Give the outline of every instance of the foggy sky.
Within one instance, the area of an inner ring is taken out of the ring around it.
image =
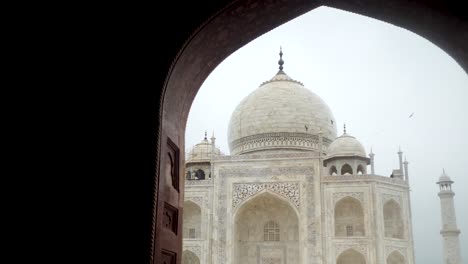
[[[187,151],[202,140],[206,129],[210,138],[213,131],[217,139],[217,145],[228,155],[227,128],[231,114],[240,101],[252,92],[263,82],[272,78],[278,70],[279,46],[283,47],[284,71],[292,78],[299,81],[325,101],[331,109],[338,124],[338,135],[342,135],[342,126],[346,123],[347,133],[356,137],[364,146],[368,154],[371,146],[375,155],[376,174],[387,176],[398,166],[398,151],[399,145],[408,159],[411,193],[416,263],[433,264],[442,264],[441,220],[437,181],[443,168],[454,182],[455,204],[458,226],[461,231],[460,237],[462,257],[465,264],[468,258],[468,193],[464,190],[468,185],[468,76],[458,64],[444,51],[427,40],[409,31],[378,20],[331,8],[321,7],[289,22],[263,35],[232,54],[214,70],[202,86],[192,106],[187,125],[186,136]]]

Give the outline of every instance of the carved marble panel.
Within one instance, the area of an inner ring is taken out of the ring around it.
[[[248,198],[264,190],[266,190],[280,195],[290,200],[298,209],[300,204],[300,192],[299,183],[295,182],[279,182],[277,183],[237,183],[233,184],[233,190],[232,207],[235,208],[243,201]]]
[[[345,197],[351,197],[356,199],[360,201],[363,206],[364,206],[364,193],[362,192],[335,192],[337,193],[333,193],[333,203],[335,206],[337,202],[341,199]]]
[[[338,258],[340,254],[349,249],[353,249],[360,253],[367,258],[368,246],[369,245],[364,244],[360,243],[362,244],[339,244],[335,246],[335,259],[337,259]]]

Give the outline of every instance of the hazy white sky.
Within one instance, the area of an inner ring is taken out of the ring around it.
[[[442,263],[442,244],[439,232],[441,227],[440,207],[437,182],[443,167],[454,182],[455,205],[460,235],[462,257],[466,261],[468,257],[468,173],[468,76],[458,64],[445,52],[427,40],[409,31],[378,20],[331,8],[321,7],[291,21],[261,36],[232,54],[215,69],[202,86],[192,106],[187,125],[186,136],[187,150],[202,140],[206,129],[209,135],[214,131],[219,146],[224,153],[228,154],[227,129],[231,114],[239,102],[258,87],[264,81],[271,79],[278,72],[279,46],[283,46],[284,71],[292,78],[301,82],[325,101],[332,110],[339,127],[338,134],[342,134],[342,125],[346,123],[348,133],[360,140],[368,152],[372,146],[375,155],[376,173],[382,175],[390,175],[392,170],[399,167],[397,152],[400,145],[409,162],[409,166],[416,259],[416,263],[437,264]]]

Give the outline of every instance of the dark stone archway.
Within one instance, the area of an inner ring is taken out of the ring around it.
[[[158,55],[158,64],[166,71],[155,73],[155,88],[162,87],[162,93],[152,93],[150,106],[153,130],[148,134],[148,142],[153,148],[148,160],[150,165],[148,175],[144,175],[146,197],[152,197],[146,201],[148,213],[148,226],[147,226],[149,257],[151,262],[158,263],[161,259],[161,232],[161,221],[157,221],[161,216],[165,197],[158,184],[160,172],[166,172],[165,154],[170,150],[167,143],[168,137],[180,151],[184,149],[185,126],[192,101],[201,85],[214,68],[233,52],[258,36],[290,20],[315,8],[324,5],[357,13],[381,20],[409,30],[431,41],[449,54],[468,72],[468,22],[461,5],[445,1],[414,1],[410,2],[394,0],[381,1],[369,0],[344,0],[322,1],[288,0],[267,1],[241,0],[237,1],[219,1],[215,4],[196,2],[199,11],[193,13],[189,3],[179,6],[175,3],[166,7],[167,11],[175,13],[183,22],[179,25],[173,24],[164,20],[160,20],[161,29],[155,27],[156,34],[163,34],[166,49]],[[183,168],[183,151],[180,152],[179,168]],[[183,174],[180,174],[180,188],[183,193]],[[181,241],[172,240],[175,248]],[[179,208],[182,208],[183,200],[179,198]]]

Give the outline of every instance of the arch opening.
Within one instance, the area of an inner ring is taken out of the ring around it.
[[[200,261],[197,255],[191,251],[187,250],[186,249],[183,253],[182,260],[182,264],[200,264]]]
[[[339,255],[339,256],[336,263],[339,264],[364,264],[366,263],[365,258],[362,254],[353,249],[348,249]]]
[[[404,227],[402,218],[401,209],[398,203],[392,199],[385,203],[383,209],[384,221],[385,237],[395,238],[402,239],[404,238]]]
[[[183,238],[186,239],[196,239],[201,238],[201,208],[196,204],[190,201],[185,201],[184,204],[183,227]]]
[[[336,166],[333,165],[330,169],[329,174],[333,176],[334,176],[338,174]]]
[[[356,199],[351,197],[346,197],[337,202],[335,206],[334,216],[335,226],[335,236],[340,237],[344,237],[365,236],[364,217],[363,209],[360,202]]]
[[[351,175],[353,174],[353,170],[351,166],[348,164],[344,164],[341,169],[341,175]]]
[[[260,194],[241,205],[235,216],[234,241],[234,259],[233,263],[257,263],[258,259],[262,263],[269,261],[273,263],[280,263],[289,264],[300,263],[299,244],[299,222],[296,212],[290,203],[267,192]]]
[[[397,251],[393,251],[388,257],[386,263],[389,264],[405,264],[405,259],[403,255]]]

